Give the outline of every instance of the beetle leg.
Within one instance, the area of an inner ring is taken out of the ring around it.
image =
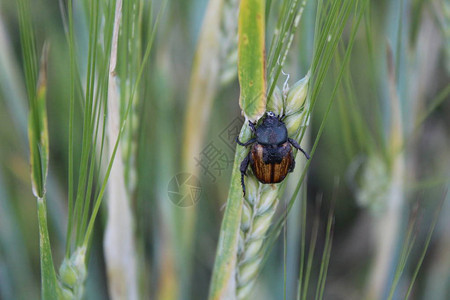
[[[239,145],[244,146],[248,146],[256,142],[256,138],[253,138],[244,143],[243,144],[240,140],[239,142],[239,138],[237,135],[236,140],[236,141]]]
[[[244,197],[246,192],[245,189],[244,176],[246,176],[246,172],[248,168],[250,162],[251,152],[250,150],[248,154],[241,163],[240,167],[241,177],[241,183],[243,191],[243,192]]]
[[[299,144],[293,139],[290,138],[288,139],[292,146],[293,146],[297,149],[301,151],[305,156],[308,159],[310,159],[309,153],[308,155],[305,151],[306,150],[303,150]]]
[[[249,126],[251,129],[251,130],[255,135],[256,133],[256,127],[255,129],[256,123],[254,123],[249,120]]]
[[[295,168],[296,163],[295,160],[292,150],[290,153],[291,161],[291,163],[289,167],[288,172],[293,172],[293,171]]]

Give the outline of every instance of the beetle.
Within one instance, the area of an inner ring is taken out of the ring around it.
[[[248,154],[241,163],[240,167],[241,177],[241,183],[244,196],[245,196],[245,188],[244,177],[250,164],[252,170],[256,177],[260,182],[265,184],[278,183],[284,180],[287,174],[295,169],[295,161],[291,145],[301,151],[308,160],[310,157],[300,146],[296,140],[289,138],[286,126],[283,120],[283,116],[276,116],[273,112],[269,111],[259,126],[256,126],[256,123],[249,121],[249,125],[255,137],[244,143],[239,140],[239,137],[236,137],[236,142],[240,145],[245,147],[252,146]]]

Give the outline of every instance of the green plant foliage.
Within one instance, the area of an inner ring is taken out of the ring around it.
[[[19,12],[21,40],[23,47],[24,64],[29,103],[28,132],[30,153],[31,179],[33,192],[37,200],[39,231],[40,258],[42,298],[47,299],[58,299],[60,292],[53,262],[47,222],[47,214],[46,197],[45,193],[49,159],[49,145],[46,104],[47,74],[48,48],[44,46],[38,75],[38,67],[36,57],[36,53],[34,35],[30,19],[30,10],[28,0],[23,0],[18,2],[19,8]]]
[[[167,0],[59,1],[0,0],[0,299],[149,299],[178,300],[201,299],[398,299],[447,299],[450,284],[449,215],[450,145],[449,1],[289,0]],[[261,184],[248,167],[244,181],[248,192],[243,196],[240,166],[251,147],[236,146],[236,135],[243,143],[253,137],[248,121],[259,123],[268,110],[282,116],[290,138],[295,139],[310,156],[310,160],[293,148],[296,166],[280,184]]]
[[[258,120],[265,113],[266,101],[265,37],[265,0],[242,0],[240,6],[238,26],[238,71],[240,87],[240,97],[239,102],[242,110],[247,118],[252,121]]]

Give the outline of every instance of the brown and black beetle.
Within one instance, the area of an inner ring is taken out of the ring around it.
[[[284,180],[288,172],[292,172],[295,167],[295,160],[292,151],[291,145],[299,150],[309,159],[309,156],[294,139],[289,138],[285,123],[282,121],[283,117],[277,116],[272,112],[269,111],[260,125],[255,128],[256,124],[249,121],[249,125],[255,137],[244,143],[240,142],[237,136],[236,141],[240,146],[248,146],[252,145],[251,149],[248,154],[242,162],[240,166],[242,188],[245,196],[245,188],[244,177],[249,164],[250,164],[254,174],[259,181],[263,183],[278,183]]]

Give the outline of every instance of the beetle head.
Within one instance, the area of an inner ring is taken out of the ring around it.
[[[269,110],[266,114],[266,116],[263,121],[263,123],[268,124],[277,124],[280,120],[279,116],[277,116],[274,112],[270,111]]]
[[[267,113],[267,117],[275,118],[276,116],[272,111],[268,111]]]

